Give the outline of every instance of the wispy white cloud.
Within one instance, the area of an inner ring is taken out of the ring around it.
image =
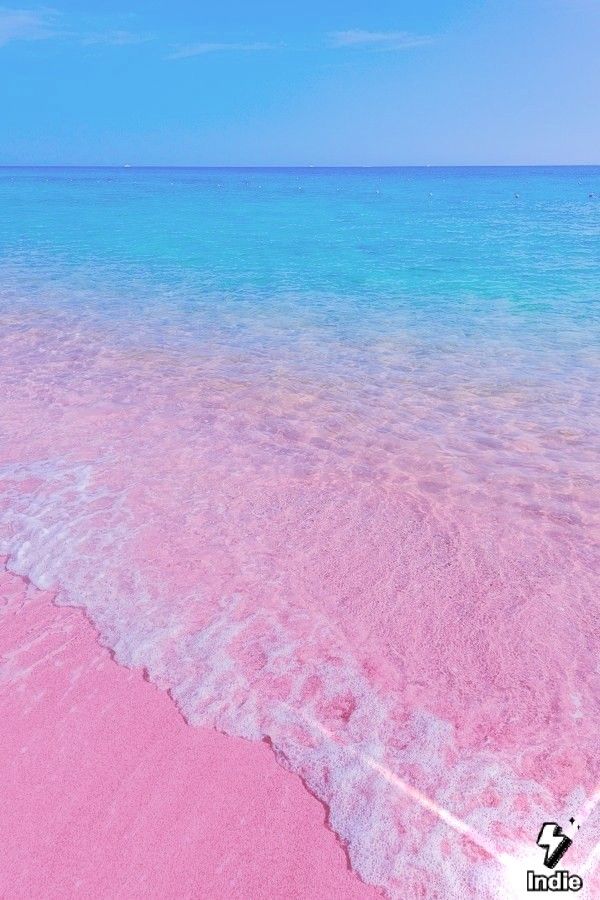
[[[272,50],[277,48],[277,45],[263,42],[245,43],[223,42],[201,42],[182,46],[174,50],[168,57],[170,59],[180,59],[214,53],[237,51],[247,52]]]
[[[29,10],[0,7],[0,47],[13,41],[28,40],[41,40],[53,37],[57,35],[56,24],[58,14],[55,10],[44,8]]]
[[[400,50],[434,43],[434,37],[427,35],[419,35],[404,31],[380,32],[355,29],[330,33],[330,45],[337,48],[355,48],[389,50]]]
[[[65,22],[60,12],[50,7],[40,7],[33,9],[19,9],[0,6],[0,47],[14,41],[34,41],[54,38],[87,46],[100,45],[120,47],[143,44],[157,39],[153,34],[119,29],[101,29],[93,31],[85,27],[83,22]],[[415,34],[403,31],[372,31],[356,29],[329,33],[329,46],[333,48],[347,48],[381,50],[399,50],[431,44],[434,40],[432,36]],[[191,43],[177,46],[168,54],[167,59],[176,60],[216,53],[247,52],[257,52],[274,50],[286,46],[281,43],[216,41]]]
[[[153,35],[117,29],[92,31],[86,29],[83,23],[71,22],[66,23],[59,10],[43,7],[28,10],[0,7],[0,46],[16,41],[28,41],[54,39],[80,44],[84,46],[99,45],[124,46],[145,43],[154,39]]]
[[[154,35],[147,33],[139,33],[121,30],[112,30],[112,31],[84,34],[80,36],[80,41],[84,46],[97,45],[125,46],[146,43],[155,39]]]

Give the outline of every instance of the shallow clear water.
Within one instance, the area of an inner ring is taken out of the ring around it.
[[[0,553],[9,553],[11,569],[60,590],[59,601],[83,606],[122,663],[143,666],[174,698],[189,721],[272,743],[277,754],[323,801],[358,873],[393,896],[505,896],[519,878],[543,820],[590,817],[571,851],[570,865],[591,868],[600,729],[598,647],[598,354],[600,259],[600,168],[546,169],[252,170],[0,170],[0,411],[2,423]]]

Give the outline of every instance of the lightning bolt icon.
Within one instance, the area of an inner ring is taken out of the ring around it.
[[[542,827],[538,836],[537,845],[546,850],[544,864],[548,868],[553,869],[564,855],[572,843],[571,838],[564,834],[560,826],[554,822],[545,822]]]

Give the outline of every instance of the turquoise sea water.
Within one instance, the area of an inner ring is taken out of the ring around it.
[[[365,308],[411,303],[415,307],[453,307],[457,318],[464,303],[476,309],[502,299],[517,312],[556,311],[559,296],[569,300],[568,312],[577,314],[576,304],[593,300],[589,292],[598,272],[599,167],[560,168],[340,169],[0,169],[0,239],[3,257],[29,253],[33,274],[46,266],[79,268],[99,264],[117,278],[121,265],[137,275],[142,268],[151,277],[239,295],[253,290],[271,295],[288,292],[346,295]]]
[[[273,341],[275,348],[291,343],[294,353],[299,328],[317,329],[309,351],[320,354],[324,345],[339,353],[338,343],[373,341],[400,328],[415,337],[423,349],[454,340],[465,347],[489,340],[527,364],[527,354],[538,344],[543,352],[533,363],[542,369],[570,367],[598,336],[598,283],[600,279],[600,167],[551,168],[242,169],[0,169],[0,263],[3,272],[2,289],[45,301],[51,290],[56,304],[107,316],[115,322],[133,317],[133,329],[145,328],[149,340],[167,341],[166,323],[177,331],[176,341],[212,333],[243,345]]]

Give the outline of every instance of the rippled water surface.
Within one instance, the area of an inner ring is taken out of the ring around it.
[[[281,763],[299,774],[330,810],[330,820],[358,873],[393,897],[518,897],[542,820],[584,821],[569,861],[591,886],[600,824],[594,799],[600,777],[598,526],[600,168],[555,169],[246,170],[0,169],[0,553],[9,553],[11,569],[59,592],[59,602],[83,606],[121,662],[146,668],[152,680],[169,690],[189,722],[272,743]]]

